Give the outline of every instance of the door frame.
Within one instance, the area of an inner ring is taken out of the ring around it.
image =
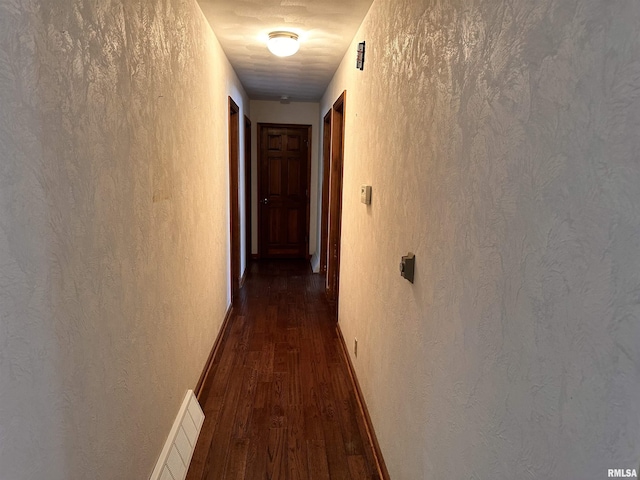
[[[328,225],[329,229],[328,236],[328,250],[326,284],[327,300],[336,303],[336,310],[339,294],[340,263],[342,207],[344,150],[346,99],[346,89],[334,103],[331,110],[332,117],[331,154],[330,180],[329,185]]]
[[[229,132],[228,142],[229,146],[229,171],[230,213],[229,217],[230,233],[230,278],[231,306],[233,306],[236,296],[240,286],[240,223],[239,200],[239,165],[240,137],[239,133],[240,127],[239,121],[240,113],[240,108],[229,95],[228,100],[228,108],[229,114],[228,118]]]
[[[245,151],[245,208],[246,230],[246,262],[248,266],[249,259],[252,257],[252,172],[251,149],[251,121],[245,114],[244,119]]]
[[[265,258],[261,228],[262,220],[261,208],[259,203],[263,197],[261,177],[262,149],[262,133],[264,129],[271,128],[307,128],[307,180],[305,218],[305,239],[306,245],[305,258],[310,258],[309,251],[310,215],[311,161],[312,131],[312,126],[307,124],[291,124],[269,123],[257,123],[257,164],[256,168],[257,176],[257,198],[258,202],[257,213],[257,222],[258,258]]]
[[[328,226],[329,192],[331,153],[331,145],[332,109],[329,109],[323,120],[323,166],[321,216],[321,229],[320,262],[319,269],[321,273],[327,273],[328,237]]]

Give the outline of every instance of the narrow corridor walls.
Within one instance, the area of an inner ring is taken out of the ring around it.
[[[6,479],[143,479],[149,476],[187,388],[194,388],[228,307],[228,202],[227,101],[231,94],[244,112],[247,97],[195,1],[0,0],[0,470]]]
[[[376,0],[321,102],[321,118],[343,91],[347,89],[339,324],[349,347],[358,338],[358,357],[351,355],[391,477],[396,480],[433,479],[602,479],[610,468],[638,468],[640,461],[640,321],[640,135],[640,4],[636,1],[563,0],[442,2],[434,0]],[[415,284],[405,281],[397,271],[401,255],[416,254]],[[364,71],[355,69],[357,43],[366,41]],[[360,204],[359,188],[367,184],[373,187],[371,206]]]

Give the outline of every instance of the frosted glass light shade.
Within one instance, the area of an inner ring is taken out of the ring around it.
[[[293,55],[298,51],[299,47],[298,35],[291,32],[277,31],[279,32],[273,32],[269,34],[269,39],[267,43],[267,48],[275,55],[281,57],[285,57]]]

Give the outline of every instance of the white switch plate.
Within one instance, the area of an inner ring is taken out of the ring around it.
[[[360,193],[361,197],[361,201],[363,204],[370,205],[371,203],[371,199],[372,187],[367,185],[362,185],[361,188]]]

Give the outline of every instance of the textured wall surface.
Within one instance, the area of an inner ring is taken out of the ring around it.
[[[195,386],[228,306],[228,211],[227,96],[232,94],[239,104],[248,104],[237,80],[195,1],[0,0],[0,477],[8,479],[143,479],[149,476],[187,388]]]
[[[603,479],[609,468],[638,468],[640,461],[640,123],[640,4],[636,0],[442,1],[376,0],[320,105],[323,115],[343,89],[347,89],[343,235],[339,320],[348,345],[358,336],[358,357],[353,359],[392,478],[396,480],[437,479]],[[417,255],[416,277],[413,286],[399,276],[398,262],[410,250]],[[367,40],[365,71],[355,70],[356,43]],[[371,207],[359,203],[358,187],[366,182],[374,187]]]
[[[258,179],[257,156],[258,134],[258,123],[278,123],[312,125],[311,153],[310,194],[310,219],[309,254],[314,254],[316,250],[317,230],[318,195],[319,141],[319,104],[311,102],[296,102],[288,104],[272,101],[251,100],[250,104],[252,124],[252,198],[257,199]],[[258,220],[257,203],[254,199],[252,206],[252,253],[258,253]]]

